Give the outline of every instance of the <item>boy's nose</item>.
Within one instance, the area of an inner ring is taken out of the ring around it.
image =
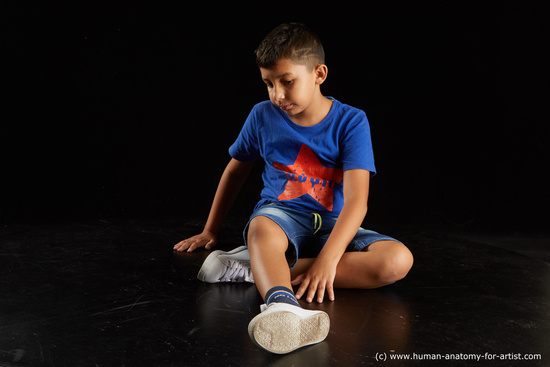
[[[274,97],[275,101],[280,102],[284,101],[285,97],[283,89],[283,88],[278,87],[280,88],[274,88]]]

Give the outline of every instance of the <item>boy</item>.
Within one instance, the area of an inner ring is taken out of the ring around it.
[[[329,317],[325,312],[302,309],[297,300],[305,297],[306,302],[323,302],[325,295],[334,302],[334,287],[363,289],[380,287],[402,279],[409,271],[413,262],[412,254],[403,244],[389,237],[360,228],[367,211],[369,180],[375,171],[368,121],[364,112],[322,95],[319,87],[326,79],[328,70],[324,62],[324,50],[318,37],[304,25],[292,23],[280,25],[267,35],[256,51],[257,63],[271,99],[255,106],[248,117],[238,138],[228,151],[232,157],[221,178],[204,231],[198,235],[180,242],[173,248],[177,251],[192,251],[199,247],[213,248],[222,222],[255,161],[260,156],[267,162],[263,174],[264,187],[261,197],[244,231],[245,246],[226,253],[214,251],[205,261],[199,273],[199,279],[209,282],[230,281],[254,282],[265,302],[260,313],[249,323],[249,334],[255,343],[272,353],[288,353],[298,348],[323,341],[329,332]],[[292,285],[300,287],[294,295]]]

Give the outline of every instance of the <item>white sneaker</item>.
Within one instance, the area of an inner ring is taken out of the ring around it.
[[[283,354],[288,353],[302,347],[318,343],[324,340],[327,336],[330,329],[330,318],[325,312],[321,311],[306,310],[286,303],[273,303],[268,306],[264,305],[261,306],[261,313],[254,318],[250,323],[248,329],[251,339],[259,346],[270,352],[278,354]]]
[[[254,283],[254,281],[250,265],[250,256],[246,246],[241,246],[231,251],[227,252],[219,250],[213,251],[205,260],[197,276],[199,280],[210,283],[227,282],[245,282]]]

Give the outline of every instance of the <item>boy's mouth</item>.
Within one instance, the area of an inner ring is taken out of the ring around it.
[[[289,104],[285,105],[281,105],[280,108],[284,111],[285,111],[289,110],[292,106],[292,104]]]

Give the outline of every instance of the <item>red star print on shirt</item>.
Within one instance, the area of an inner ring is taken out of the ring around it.
[[[285,166],[279,163],[273,162],[274,167],[285,172],[288,179],[284,192],[278,198],[278,200],[289,200],[308,194],[329,211],[332,211],[334,195],[333,190],[334,185],[340,183],[343,178],[343,170],[323,166],[313,151],[307,146],[303,144],[293,165]]]

